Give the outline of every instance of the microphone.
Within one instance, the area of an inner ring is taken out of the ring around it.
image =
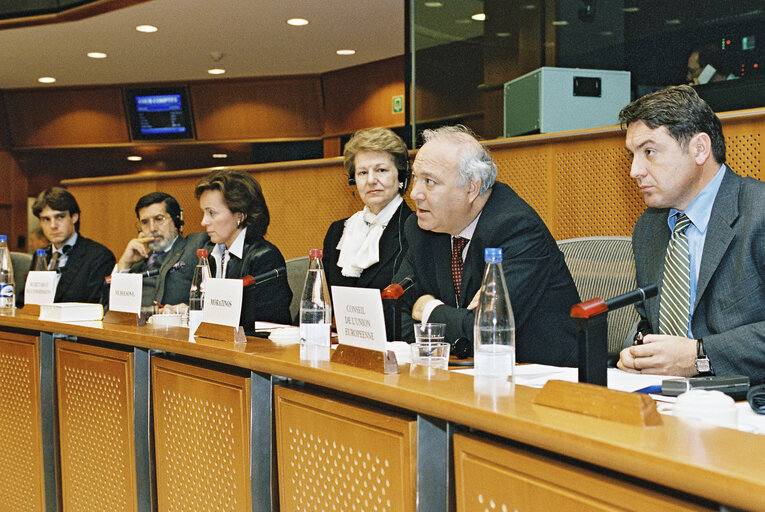
[[[286,268],[282,266],[263,273],[255,276],[247,275],[241,278],[243,282],[243,287],[247,287],[252,285],[256,285],[283,275],[286,274]]]
[[[398,299],[410,288],[416,283],[416,279],[414,275],[409,275],[404,278],[398,283],[391,284],[381,291],[381,295],[382,299]]]
[[[571,308],[570,315],[573,318],[588,319],[598,315],[654,297],[658,294],[658,289],[656,285],[648,285],[643,288],[639,288],[635,290],[615,297],[608,300],[604,300],[598,297],[576,304]]]
[[[153,269],[147,270],[139,274],[144,278],[146,278],[153,277],[159,274],[160,270],[155,268],[156,269]],[[111,275],[107,275],[105,278],[106,285],[111,283]]]

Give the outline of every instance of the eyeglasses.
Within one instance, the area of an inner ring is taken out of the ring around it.
[[[136,229],[140,231],[147,231],[151,224],[152,223],[157,226],[161,226],[171,219],[168,215],[161,214],[156,216],[147,218],[141,219],[135,224]]]

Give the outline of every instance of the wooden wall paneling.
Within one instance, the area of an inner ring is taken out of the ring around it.
[[[336,220],[350,216],[364,206],[355,193],[355,188],[348,186],[340,158],[321,161],[315,161],[311,164],[283,170],[276,168],[252,174],[260,181],[270,211],[271,221],[266,238],[277,245],[286,259],[307,255],[310,248],[321,248],[329,225]]]
[[[26,237],[27,233],[27,205],[28,185],[27,178],[21,171],[14,155],[9,152],[0,150],[0,181],[5,185],[0,188],[0,234],[8,235],[8,244],[12,251],[26,251],[26,242],[23,246],[18,243],[20,235]]]
[[[8,120],[7,116],[7,112],[5,106],[5,100],[2,91],[0,91],[0,148],[10,148],[10,133]]]
[[[153,357],[151,361],[157,492],[158,512],[172,511],[209,510],[251,511],[250,460],[250,378],[170,360]]]
[[[382,411],[329,397],[277,386],[274,391],[277,456],[278,460],[280,511],[344,511],[373,512],[416,511],[416,420],[386,411]]]
[[[36,337],[4,332],[0,336],[0,500],[3,510],[14,511],[41,511],[45,509],[42,428],[40,404],[40,362],[39,341]]]
[[[486,142],[498,167],[498,180],[509,184],[536,209],[556,239],[590,236],[630,236],[636,220],[646,207],[629,173],[631,159],[624,148],[624,135],[620,129],[612,127],[559,134],[530,136]],[[238,167],[252,173],[262,185],[271,215],[271,223],[266,237],[280,248],[285,258],[304,256],[311,247],[320,247],[329,224],[335,220],[347,217],[364,206],[347,183],[340,157],[319,160],[243,166]],[[83,210],[83,234],[97,240],[105,240],[118,257],[133,232],[135,202],[139,196],[153,190],[163,190],[176,196],[184,208],[186,233],[200,231],[201,214],[193,194],[193,186],[210,169],[111,179],[74,180],[64,182],[78,199]],[[763,180],[765,173],[761,142],[765,128],[765,110],[742,115],[723,116],[723,125],[728,141],[728,162],[737,172]],[[120,203],[120,194],[128,194],[130,199]],[[110,190],[120,179],[126,183]]]
[[[62,502],[64,510],[91,511],[138,511],[137,501],[133,401],[133,352],[56,340],[57,386],[59,410],[59,431],[61,462]]]
[[[458,434],[453,437],[457,512],[482,512],[488,510],[562,510],[593,511],[687,511],[716,510],[716,508],[686,501],[679,497],[657,491],[648,487],[614,478],[614,474],[600,473],[535,453],[526,452],[521,449],[471,436]]]
[[[406,124],[404,112],[392,114],[393,96],[405,94],[404,76],[405,72],[405,60],[403,56],[393,58],[322,74],[325,116],[324,131],[325,135],[332,135],[350,133],[360,129],[378,126],[394,127]]]
[[[320,78],[316,76],[289,78],[267,78],[242,81],[227,81],[190,84],[191,101],[194,110],[197,139],[202,141],[322,137],[322,102]]]
[[[12,142],[15,147],[40,146],[60,146],[90,144],[115,144],[130,142],[121,89],[117,87],[103,88],[71,89],[35,91],[5,91],[5,97]]]
[[[723,129],[726,140],[726,162],[737,174],[752,177],[765,182],[765,119],[760,118],[759,122],[747,116],[736,117],[729,120],[723,120]]]

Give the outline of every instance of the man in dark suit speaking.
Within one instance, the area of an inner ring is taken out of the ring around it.
[[[503,248],[503,269],[515,318],[517,361],[573,366],[577,359],[576,332],[569,315],[570,307],[579,301],[577,290],[556,242],[537,213],[506,184],[495,182],[497,169],[489,154],[465,127],[453,126],[423,132],[425,143],[417,154],[413,167],[413,185],[410,195],[416,207],[416,215],[407,220],[405,231],[409,249],[395,281],[414,274],[417,282],[403,297],[405,311],[411,313],[411,318],[405,319],[402,332],[405,338],[412,338],[411,321],[446,322],[446,337],[449,342],[461,337],[472,340],[476,297],[483,277],[485,248]]]
[[[39,218],[43,232],[51,244],[46,251],[46,269],[58,272],[54,302],[77,302],[98,303],[103,300],[104,280],[111,272],[115,263],[115,257],[106,247],[78,234],[80,210],[76,200],[71,193],[61,187],[53,187],[42,192],[32,206],[33,214]],[[31,268],[35,268],[34,261]]]
[[[206,233],[198,233],[186,238],[182,236],[183,214],[179,203],[173,196],[162,192],[154,192],[141,197],[134,208],[138,219],[136,225],[138,236],[129,241],[117,264],[117,271],[137,273],[148,272],[155,274],[143,278],[142,307],[148,307],[158,303],[163,305],[185,303],[189,301],[189,292],[197,259],[196,250],[204,245],[208,239]]]
[[[754,382],[765,381],[765,184],[754,179],[739,177],[726,164],[725,143],[720,120],[690,86],[678,86],[659,91],[640,98],[621,110],[620,120],[626,128],[626,148],[634,155],[630,175],[636,181],[648,208],[637,221],[633,233],[637,284],[641,286],[658,284],[660,295],[640,306],[642,342],[621,351],[619,367],[629,371],[688,376],[715,373],[719,375],[745,374]]]

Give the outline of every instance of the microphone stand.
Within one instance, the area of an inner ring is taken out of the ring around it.
[[[606,301],[600,298],[595,298],[574,305],[571,309],[570,315],[577,328],[579,382],[607,386],[608,337],[607,320],[608,312],[654,297],[658,294],[658,288],[653,284],[613,298]]]
[[[400,298],[414,283],[414,276],[407,276],[399,283],[391,284],[381,291],[381,299],[393,302],[393,312],[392,325],[393,340],[397,341],[401,340],[401,303]]]

